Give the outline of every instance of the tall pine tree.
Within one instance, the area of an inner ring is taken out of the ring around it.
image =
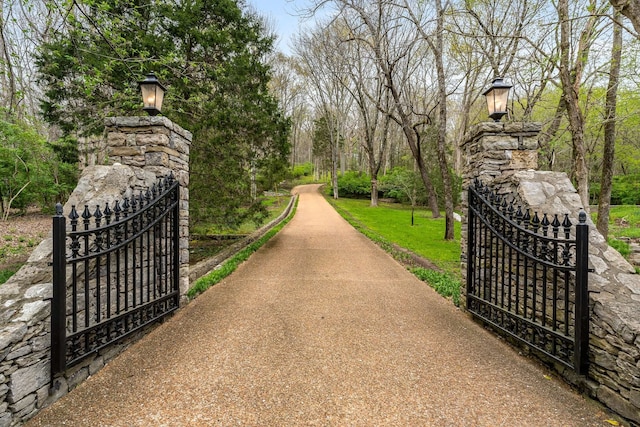
[[[289,123],[266,88],[271,73],[263,58],[272,51],[273,39],[267,35],[262,19],[249,13],[234,0],[192,0],[182,1],[112,0],[104,1],[85,0],[71,2],[64,12],[64,20],[51,42],[43,45],[37,62],[46,97],[42,104],[43,115],[49,123],[59,126],[65,135],[81,136],[101,133],[105,116],[141,114],[136,81],[151,70],[169,88],[162,111],[165,115],[194,134],[191,156],[190,204],[192,219],[236,224],[258,206],[251,203],[251,168],[279,168],[287,160]]]

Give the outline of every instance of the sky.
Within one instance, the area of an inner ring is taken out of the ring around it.
[[[304,28],[305,24],[310,26],[311,22],[295,15],[299,14],[298,10],[308,5],[308,0],[248,0],[247,3],[253,5],[260,14],[268,18],[269,22],[275,26],[275,30],[278,35],[277,48],[287,54],[291,53],[290,43],[292,36],[298,33],[299,28]]]

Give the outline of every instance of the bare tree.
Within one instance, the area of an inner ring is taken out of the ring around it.
[[[627,17],[632,23],[636,31],[637,35],[640,35],[640,0],[610,0],[610,2],[614,7],[618,11],[623,15]]]
[[[423,158],[422,131],[424,126],[432,124],[433,120],[429,113],[416,111],[415,99],[410,96],[411,77],[416,65],[412,58],[418,57],[420,36],[403,24],[404,18],[394,3],[388,0],[378,0],[374,2],[363,0],[337,0],[342,6],[342,13],[350,14],[353,19],[351,40],[364,45],[369,49],[390,95],[391,109],[384,111],[402,129],[427,191],[428,202],[434,218],[440,217],[437,196]],[[383,105],[378,106],[384,110]]]
[[[378,206],[378,175],[384,162],[387,149],[390,120],[390,115],[382,113],[389,110],[390,96],[383,79],[380,78],[377,67],[370,54],[361,43],[349,43],[353,33],[345,15],[339,22],[348,31],[346,37],[342,37],[342,43],[345,48],[343,60],[347,65],[349,80],[345,86],[354,100],[360,119],[360,126],[361,144],[367,159],[368,172],[371,179],[371,206]]]
[[[300,151],[304,152],[301,146],[302,142],[302,127],[304,123],[304,119],[307,114],[306,93],[304,86],[304,82],[301,78],[299,72],[299,66],[294,58],[278,52],[271,58],[270,63],[272,70],[272,78],[270,82],[270,90],[279,101],[280,105],[286,116],[290,118],[292,122],[290,139],[291,147],[291,165],[294,166],[300,158]]]
[[[4,0],[0,6],[0,99],[7,112],[20,118],[32,121],[35,126],[42,128],[41,124],[34,120],[37,115],[39,107],[39,99],[42,95],[41,90],[37,83],[37,72],[35,68],[35,55],[39,46],[48,40],[52,29],[62,18],[67,12],[64,5],[59,2],[49,1]]]
[[[435,23],[434,34],[428,34],[425,29],[428,22],[431,18],[423,8],[414,10],[407,0],[405,0],[404,6],[417,31],[427,43],[433,55],[437,77],[437,107],[438,111],[437,122],[437,156],[443,187],[445,211],[445,240],[451,240],[455,239],[454,228],[454,222],[453,189],[450,169],[447,157],[447,105],[448,101],[447,82],[445,71],[444,46],[444,39],[445,35],[444,20],[447,3],[443,4],[441,0],[434,0],[435,14]],[[418,3],[423,6],[427,4],[426,2]]]
[[[559,0],[557,4],[560,32],[560,58],[559,71],[571,134],[573,150],[573,174],[584,209],[588,211],[589,207],[589,168],[587,162],[587,149],[584,138],[584,131],[585,121],[579,97],[583,76],[593,41],[597,31],[597,25],[601,18],[602,5],[597,5],[596,0],[591,0],[587,9],[592,12],[586,17],[587,21],[580,34],[577,46],[574,51],[571,45],[572,28],[574,23],[569,14],[569,0]]]
[[[615,22],[620,19],[620,14],[615,12],[614,17],[613,39],[611,51],[611,60],[606,98],[605,113],[603,157],[601,184],[598,205],[597,228],[606,240],[608,234],[609,215],[614,167],[616,128],[616,114],[617,98],[620,76],[622,53],[622,27]]]
[[[309,35],[302,35],[295,41],[294,50],[301,59],[302,71],[309,81],[313,88],[312,92],[322,116],[326,119],[329,130],[331,147],[331,175],[333,190],[333,197],[338,199],[338,166],[340,158],[340,143],[344,130],[345,118],[349,110],[352,99],[349,95],[349,91],[345,89],[347,76],[340,55],[341,44],[339,40],[331,36],[331,24],[326,28],[318,28],[316,32]]]
[[[7,28],[4,16],[5,14],[5,5],[4,0],[0,6],[0,52],[2,55],[2,59],[1,63],[3,67],[3,71],[2,75],[4,94],[4,104],[10,114],[16,110],[18,98],[17,100],[16,78],[12,57],[14,53],[10,50],[10,46],[6,37]]]

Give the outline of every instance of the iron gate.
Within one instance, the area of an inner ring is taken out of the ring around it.
[[[566,213],[561,223],[557,213],[551,221],[545,213],[541,220],[536,211],[532,217],[529,211],[515,205],[515,200],[507,200],[477,180],[468,189],[469,201],[467,255],[467,309],[476,317],[580,374],[585,374],[588,367],[589,314],[588,299],[588,227],[584,210],[579,213],[579,223],[574,227]]]
[[[66,222],[60,203],[56,207],[56,214],[53,219],[53,293],[51,323],[52,339],[52,377],[111,344],[176,310],[179,304],[179,184],[170,174],[139,195],[114,202],[112,209],[108,204],[102,210],[98,205],[92,214],[87,205],[80,216],[74,205],[69,215],[71,232],[66,230]]]

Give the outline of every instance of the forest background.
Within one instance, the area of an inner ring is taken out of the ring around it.
[[[232,227],[250,218],[259,223],[265,212],[260,196],[263,191],[277,189],[282,180],[305,175],[330,179],[334,197],[346,193],[370,197],[374,207],[381,195],[428,206],[435,216],[446,216],[445,239],[453,239],[453,214],[458,202],[461,161],[457,147],[472,124],[488,119],[483,94],[495,77],[504,77],[513,87],[506,120],[542,122],[539,146],[541,169],[569,172],[586,207],[598,206],[598,226],[606,236],[609,204],[640,204],[640,131],[638,1],[569,0],[308,0],[298,11],[312,23],[294,38],[291,54],[274,51],[273,25],[243,1],[223,0],[154,1],[146,0],[3,0],[0,27],[0,188],[3,219],[32,205],[46,210],[67,197],[78,177],[82,143],[101,136],[104,116],[141,115],[137,81],[152,70],[168,89],[163,114],[193,133],[190,188],[192,225],[207,221]]]

